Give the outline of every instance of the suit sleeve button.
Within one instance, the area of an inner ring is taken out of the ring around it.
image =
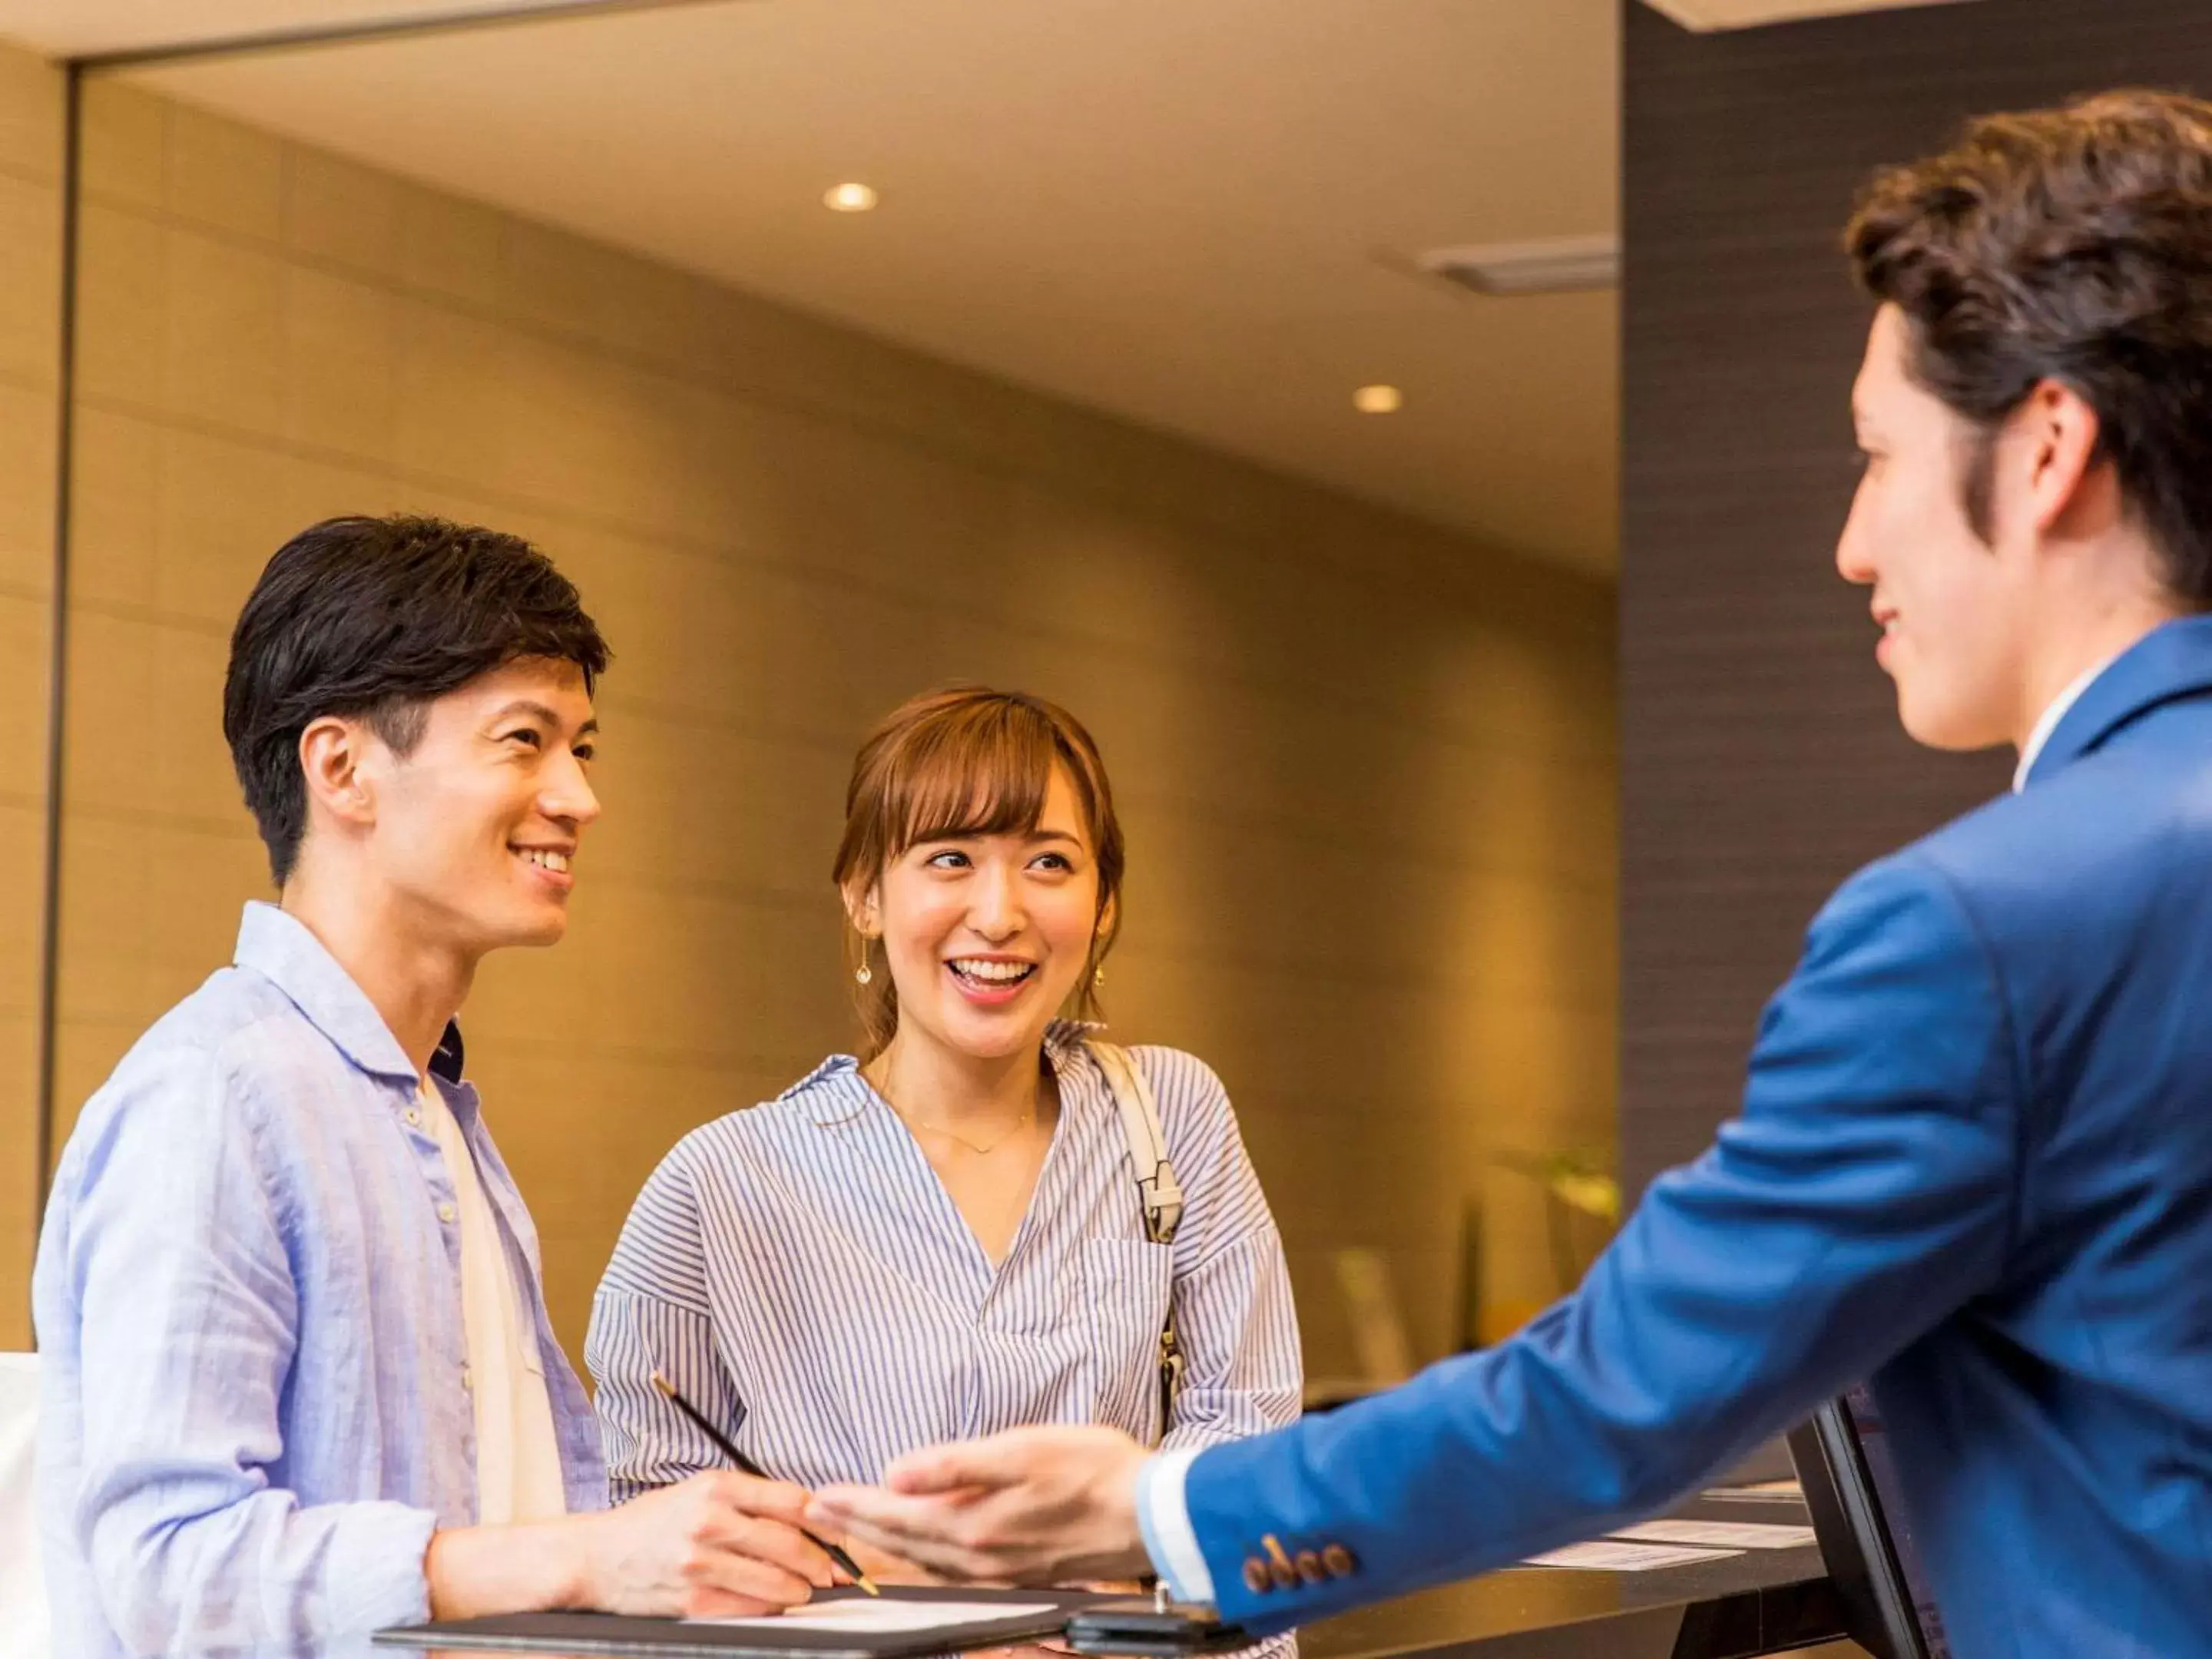
[[[1295,1558],[1295,1565],[1299,1577],[1308,1586],[1322,1583],[1326,1576],[1319,1557],[1313,1550],[1300,1551]]]
[[[1341,1545],[1332,1543],[1321,1553],[1321,1563],[1331,1577],[1342,1577],[1350,1576],[1357,1571],[1357,1563],[1350,1551]]]
[[[1270,1577],[1266,1562],[1257,1556],[1247,1558],[1243,1568],[1243,1577],[1247,1587],[1253,1594],[1265,1594],[1270,1587]]]

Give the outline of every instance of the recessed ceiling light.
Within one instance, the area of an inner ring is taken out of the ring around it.
[[[1404,396],[1399,386],[1385,384],[1373,384],[1358,387],[1352,395],[1353,404],[1358,411],[1372,414],[1385,414],[1397,411],[1403,406]]]
[[[823,198],[825,205],[833,210],[842,213],[859,213],[871,210],[878,205],[879,198],[877,191],[865,184],[854,181],[838,184],[826,192]]]

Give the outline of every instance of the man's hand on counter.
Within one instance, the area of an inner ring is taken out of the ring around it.
[[[833,1486],[818,1492],[808,1513],[812,1522],[903,1558],[953,1580],[1040,1583],[1130,1577],[1150,1571],[1136,1515],[1137,1476],[1149,1453],[1121,1431],[1090,1426],[1046,1426],[1017,1430],[974,1442],[931,1448],[893,1462],[880,1487]]]

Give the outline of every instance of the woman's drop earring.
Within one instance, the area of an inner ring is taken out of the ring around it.
[[[868,959],[871,939],[864,933],[860,938],[862,950],[861,961],[854,974],[854,978],[859,984],[864,987],[872,984],[873,975]]]
[[[1106,977],[1104,968],[1102,964],[1095,968],[1092,976],[1092,983],[1095,988],[1103,987],[1105,982]]]

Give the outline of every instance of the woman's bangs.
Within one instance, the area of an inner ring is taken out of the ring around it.
[[[888,854],[894,858],[922,842],[1034,831],[1042,817],[1057,749],[1048,726],[1001,720],[986,725],[965,723],[933,734],[917,748],[892,784],[891,820],[902,827],[898,842]]]

